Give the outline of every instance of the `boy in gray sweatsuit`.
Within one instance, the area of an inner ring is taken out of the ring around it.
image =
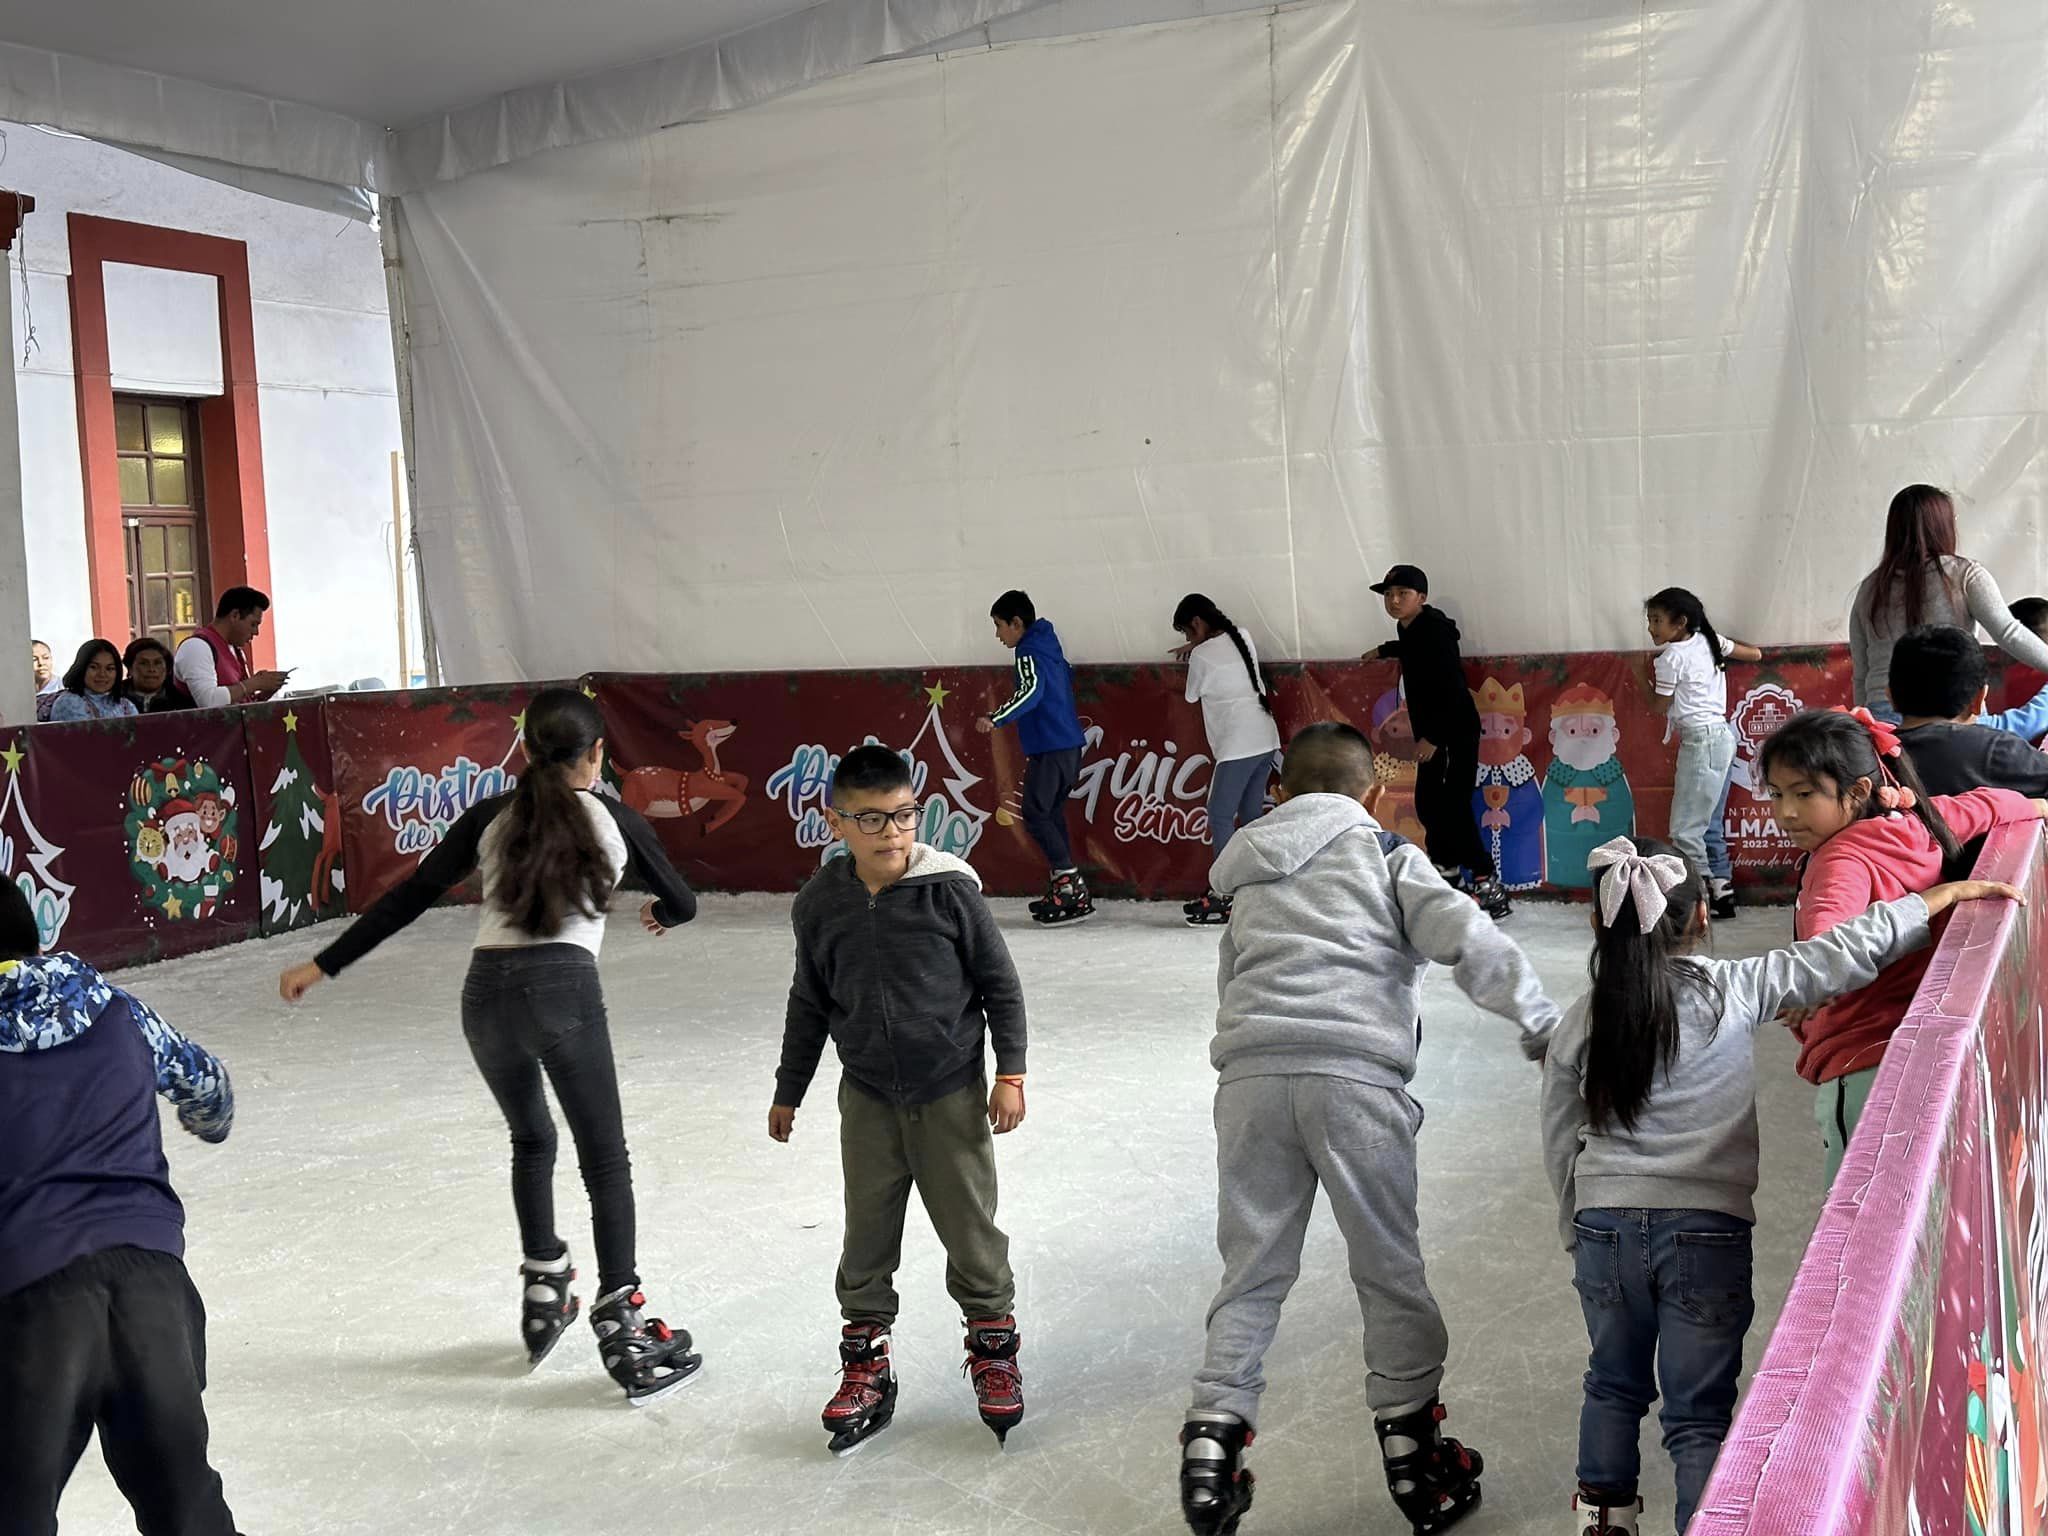
[[[1415,1072],[1420,983],[1431,959],[1448,966],[1468,998],[1521,1026],[1525,1055],[1538,1060],[1558,1016],[1527,959],[1464,894],[1449,886],[1422,851],[1376,824],[1371,746],[1349,725],[1316,724],[1297,735],[1287,753],[1277,810],[1238,832],[1215,865],[1210,885],[1234,902],[1220,953],[1218,1025],[1210,1056],[1221,1076],[1214,1109],[1218,1141],[1218,1242],[1226,1272],[1208,1316],[1207,1349],[1182,1437],[1182,1512],[1200,1536],[1232,1532],[1251,1501],[1253,1476],[1242,1466],[1264,1384],[1262,1365],[1298,1267],[1316,1188],[1323,1187],[1347,1244],[1364,1318],[1368,1390],[1391,1493],[1417,1532],[1444,1530],[1478,1502],[1481,1457],[1438,1432],[1447,1333],[1425,1279],[1418,1230],[1415,1138],[1423,1113],[1405,1089]]]

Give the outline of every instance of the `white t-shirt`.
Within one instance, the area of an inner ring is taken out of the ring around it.
[[[1696,634],[1661,647],[1655,663],[1655,692],[1672,700],[1668,718],[1672,731],[1703,724],[1726,723],[1728,711],[1725,673],[1716,667],[1705,636]],[[1723,636],[1721,646],[1724,657],[1732,653],[1735,644]]]
[[[502,868],[503,848],[510,820],[501,816],[484,831],[478,853],[486,899],[482,904],[476,948],[515,948],[546,944],[570,944],[600,954],[606,927],[603,915],[589,916],[571,907],[564,915],[562,927],[555,935],[543,938],[528,933],[490,899]],[[626,841],[613,815],[592,791],[578,797],[611,869],[614,887],[622,876],[628,861]]]
[[[1189,655],[1186,700],[1201,703],[1211,756],[1218,763],[1255,758],[1279,750],[1280,740],[1276,723],[1260,702],[1243,659],[1230,635],[1217,635],[1197,646]],[[1243,637],[1256,667],[1257,659],[1249,634]]]

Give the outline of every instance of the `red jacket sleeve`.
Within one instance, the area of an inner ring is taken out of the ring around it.
[[[1994,788],[1979,788],[1958,796],[1938,796],[1931,799],[1932,806],[1943,818],[1959,840],[1965,842],[1989,832],[1994,827],[2037,819],[2039,814],[2033,800],[2013,791]]]

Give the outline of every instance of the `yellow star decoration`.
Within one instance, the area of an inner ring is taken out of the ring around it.
[[[167,917],[173,920],[179,920],[182,916],[182,900],[174,895],[167,898],[165,904],[165,912]]]
[[[929,686],[924,690],[932,707],[937,708],[942,707],[945,701],[950,695],[950,691],[942,683]]]
[[[10,744],[4,751],[0,751],[0,763],[4,763],[7,773],[16,774],[25,755],[16,745]]]
[[[284,725],[288,733],[294,733],[298,725],[298,718],[295,713],[289,711],[283,719]]]
[[[522,709],[513,719],[516,734],[523,736],[526,726],[526,711]]]
[[[586,683],[582,685],[580,690],[585,697],[594,701],[597,697],[595,689]]]

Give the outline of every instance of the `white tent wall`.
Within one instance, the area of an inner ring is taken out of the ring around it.
[[[1476,650],[1585,649],[1640,644],[1639,598],[1672,581],[1699,589],[1728,631],[1766,642],[1841,640],[1850,588],[1876,555],[1885,502],[1900,483],[1927,478],[1959,490],[1966,550],[1990,562],[2013,595],[2043,588],[2041,415],[2048,353],[2048,12],[2011,0],[1970,8],[1736,0],[1714,7],[1353,0],[893,62],[718,120],[540,155],[404,197],[401,231],[412,315],[420,525],[445,664],[455,680],[621,667],[788,667],[990,660],[985,607],[1003,586],[1026,585],[1083,659],[1156,658],[1178,596],[1207,589],[1275,654],[1348,655],[1385,631],[1365,588],[1395,558],[1426,565]]]

